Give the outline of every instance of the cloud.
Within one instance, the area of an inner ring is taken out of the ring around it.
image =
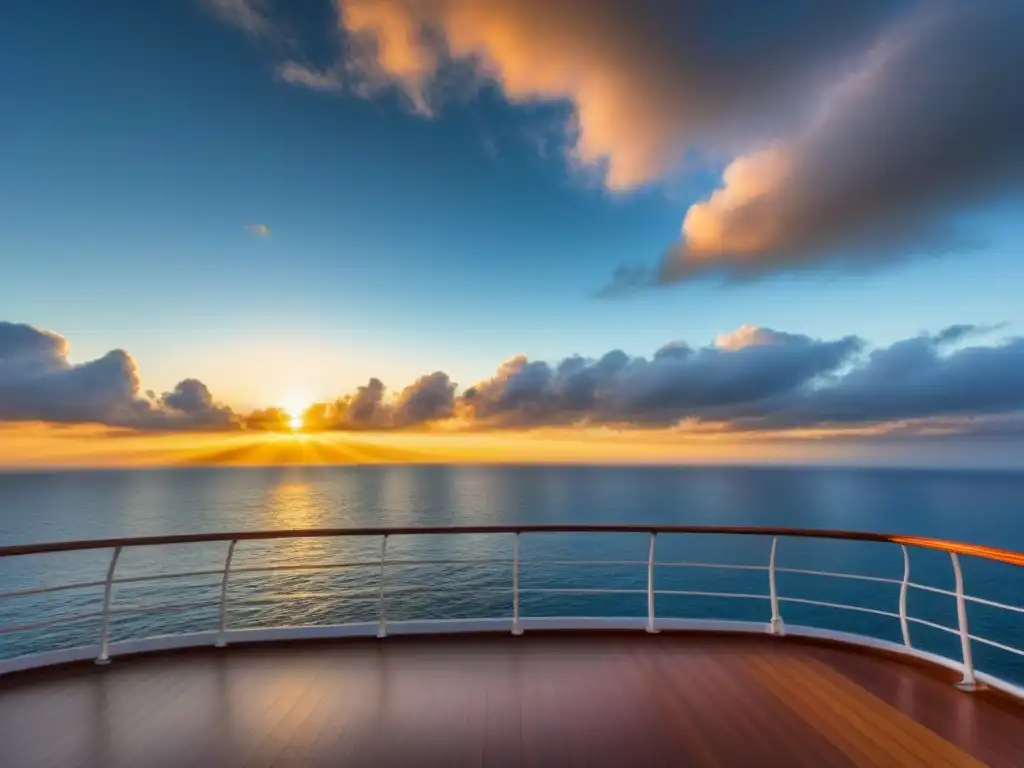
[[[609,189],[629,189],[659,178],[680,164],[690,147],[721,148],[747,137],[755,129],[786,124],[793,110],[807,106],[808,92],[826,71],[839,70],[893,12],[896,3],[879,0],[842,4],[810,4],[792,1],[758,4],[734,1],[714,5],[694,0],[667,3],[662,0],[491,0],[338,0],[339,22],[349,39],[349,68],[362,75],[371,92],[388,84],[397,85],[419,110],[430,115],[443,100],[453,65],[470,65],[479,77],[496,82],[511,102],[566,101],[574,107],[574,158],[582,163],[601,166]]]
[[[40,421],[70,424],[92,423],[144,429],[183,429],[228,428],[234,425],[234,416],[230,409],[215,404],[206,386],[194,379],[184,380],[171,392],[156,400],[142,395],[135,360],[124,350],[114,350],[95,360],[75,365],[68,360],[69,345],[62,336],[24,324],[0,322],[0,421]]]
[[[303,415],[306,428],[317,430],[361,430],[411,428],[452,417],[454,411],[456,386],[443,371],[421,376],[417,381],[403,389],[394,400],[389,401],[386,396],[387,389],[381,379],[371,378],[367,384],[359,387],[354,394],[344,396],[330,403],[315,404]]]
[[[437,371],[419,379],[400,393],[394,408],[393,422],[395,426],[410,426],[447,418],[453,415],[454,410],[456,386],[445,372]]]
[[[1014,338],[993,346],[966,346],[947,352],[946,347],[967,337],[963,325],[938,333],[900,341],[886,348],[873,351],[863,362],[828,386],[800,393],[800,397],[774,404],[771,410],[737,420],[736,428],[788,428],[827,425],[856,424],[1011,413],[1024,408],[1024,338]]]
[[[937,2],[890,26],[861,56],[855,68],[825,91],[815,112],[798,132],[734,159],[724,172],[721,187],[704,201],[691,205],[683,221],[681,242],[670,248],[653,271],[627,267],[612,282],[617,287],[679,282],[715,272],[739,279],[831,261],[865,264],[977,246],[978,241],[955,227],[953,213],[969,209],[1024,184],[1024,91],[1019,87],[1018,73],[1024,70],[1024,5],[993,0],[966,3]]]
[[[343,83],[337,72],[326,70],[313,69],[290,59],[277,67],[277,75],[281,80],[289,84],[303,86],[313,90],[328,92],[333,92],[341,90]]]
[[[465,82],[494,84],[512,104],[555,103],[569,105],[571,116],[564,128],[570,161],[596,173],[609,190],[629,190],[674,175],[690,162],[729,159],[719,189],[686,211],[679,238],[654,266],[627,266],[616,272],[604,294],[715,275],[747,280],[775,271],[836,263],[859,266],[978,247],[981,240],[956,224],[955,217],[1024,183],[1024,93],[1015,80],[1024,66],[1024,5],[1006,0],[867,0],[829,3],[680,0],[336,0],[338,62],[318,70],[288,59],[276,68],[283,81],[319,90],[341,90],[342,82],[363,97],[397,89],[422,115],[438,115],[448,100],[477,92]],[[269,28],[268,7],[258,0],[206,0],[221,17],[254,33]]]
[[[614,349],[594,359],[575,355],[551,362],[516,355],[498,366],[493,375],[462,391],[444,370],[426,374],[393,394],[375,377],[349,394],[311,406],[302,417],[306,431],[365,431],[443,429],[447,432],[581,427],[617,430],[652,430],[681,437],[757,435],[794,438],[850,436],[903,437],[967,436],[1013,438],[1024,436],[1024,337],[991,338],[997,327],[960,324],[872,349],[857,336],[823,339],[746,324],[702,347],[672,340],[645,358]],[[148,431],[219,430],[289,431],[291,414],[280,408],[263,408],[243,415],[216,401],[204,382],[189,377],[161,395],[141,392],[135,361],[120,349],[76,366],[68,360],[68,342],[60,335],[22,324],[0,323],[0,422],[37,421],[59,424],[94,424]]]
[[[737,332],[720,337],[717,345],[696,349],[680,343],[668,344],[649,359],[629,356],[617,349],[594,361],[572,356],[554,365],[517,356],[500,366],[495,376],[468,390],[463,399],[473,420],[489,425],[516,426],[575,423],[668,426],[685,419],[718,418],[730,408],[750,407],[791,392],[837,370],[861,348],[862,342],[853,336],[834,341],[818,341],[804,336],[745,326]]]
[[[238,419],[230,408],[216,403],[208,387],[202,382],[192,377],[178,383],[172,392],[166,393],[159,400],[159,412],[165,413],[178,420],[177,426],[233,427]]]
[[[270,228],[265,224],[253,224],[246,227],[246,231],[250,234],[256,237],[265,238],[270,235]]]
[[[285,409],[278,407],[269,407],[262,409],[256,409],[247,414],[243,420],[245,429],[267,431],[284,431],[290,429],[290,415]]]
[[[254,36],[263,36],[268,34],[274,29],[270,18],[267,0],[203,0],[206,6],[224,21],[237,27]]]

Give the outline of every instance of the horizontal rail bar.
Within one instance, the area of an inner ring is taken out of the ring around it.
[[[952,597],[956,597],[956,593],[953,591],[912,582],[908,582],[908,586],[912,588],[937,594],[940,594]]]
[[[607,589],[599,588],[524,588],[520,587],[519,592],[522,594],[534,593],[535,594],[637,594],[647,594],[647,589],[629,589],[625,588],[615,589],[611,588]]]
[[[392,559],[388,558],[387,567],[396,566],[425,565],[474,565],[503,564],[512,565],[512,558],[476,558],[448,559]],[[379,566],[379,560],[374,564]]]
[[[536,565],[573,566],[577,565],[584,566],[642,566],[647,567],[649,563],[645,560],[641,561],[625,560],[563,560],[529,559],[524,558],[520,560],[520,567]]]
[[[968,595],[964,595],[964,599],[973,602],[1024,614],[1024,608],[1017,606],[1002,603],[995,601],[989,600]]]
[[[1011,653],[1024,657],[1024,650],[1017,649],[979,636],[969,635],[970,639],[1002,650]]]
[[[330,570],[364,567],[379,567],[379,561],[357,561],[350,563],[326,563],[291,565],[257,566],[232,568],[232,576],[239,574],[269,572],[284,572]]]
[[[362,561],[285,565],[261,566],[233,568],[232,575],[238,574],[281,571],[305,571],[332,570],[365,567],[379,568],[380,564],[379,559],[374,561]],[[388,566],[430,565],[463,565],[512,564],[512,560],[505,558],[464,558],[446,560],[424,559],[388,560]],[[215,571],[215,573],[219,574],[223,571]]]
[[[781,596],[777,599],[781,602],[787,602],[805,604],[868,613],[900,619],[899,613],[891,612],[872,608],[814,600],[804,598],[786,597]]]
[[[518,526],[462,526],[329,528],[226,532],[114,538],[0,546],[0,557],[83,550],[211,542],[338,537],[370,537],[412,535],[551,533],[599,533],[745,535],[832,539],[882,543],[888,542],[978,557],[1024,567],[1024,553],[998,548],[925,537],[842,530],[755,526],[665,526],[643,525],[522,525]]]
[[[300,595],[298,596],[266,597],[258,598],[245,598],[233,599],[230,604],[232,609],[239,605],[246,606],[261,606],[259,605],[271,606],[280,605],[282,601],[291,600],[302,600],[321,599],[318,595],[306,596]],[[373,602],[377,601],[378,597],[376,590],[372,590],[372,594],[363,594],[355,593],[351,595],[344,595],[345,601],[358,602]]]
[[[776,572],[832,577],[883,583],[890,583],[898,585],[902,584],[902,580],[890,578],[846,573],[840,572],[831,572],[807,569],[787,568],[777,567]]]
[[[101,580],[99,581],[86,582],[48,587],[42,587],[6,593],[0,593],[0,599],[15,598],[70,590],[104,586],[106,581]]]
[[[4,626],[0,628],[0,635],[2,635],[43,628],[67,622],[78,621],[90,618],[99,618],[103,614],[96,612],[91,613],[64,615],[26,625]]]
[[[290,600],[302,600],[340,598],[347,600],[371,594],[377,599],[378,591],[374,585],[349,589],[345,588],[313,592],[293,592],[278,595],[274,594],[260,598],[232,598],[231,605],[251,603],[261,599],[269,604],[277,604]],[[388,595],[395,596],[410,594],[453,592],[465,592],[499,594],[511,593],[511,587],[495,587],[468,585],[460,585],[447,589],[441,586],[419,585],[399,585],[388,587]]]
[[[907,616],[907,620],[912,622],[946,632],[955,635],[959,635],[960,633],[958,629],[954,629],[937,623],[911,616]]]
[[[670,562],[656,562],[655,567],[683,567],[706,568],[717,568],[739,570],[768,571],[768,566],[740,564],[718,563],[692,561],[672,561]]]
[[[655,595],[680,596],[701,596],[730,598],[753,599],[769,600],[771,596],[767,595],[748,593],[738,593],[703,591],[678,590],[656,590]]]
[[[126,584],[155,581],[191,578],[214,575],[220,576],[223,572],[221,568],[217,570],[210,570],[187,572],[178,572],[166,574],[157,574],[145,576],[123,577],[113,579],[111,583],[116,584]],[[98,582],[102,584],[105,582]]]
[[[207,606],[219,605],[219,599],[210,599],[212,600],[198,601],[177,604],[132,606],[109,609],[110,615],[125,615],[141,613],[167,613],[182,612]]]

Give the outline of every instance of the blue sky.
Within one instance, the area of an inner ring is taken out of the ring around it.
[[[957,323],[1006,324],[1010,333],[1024,329],[1024,210],[1012,191],[949,211],[978,242],[952,253],[884,263],[865,272],[827,264],[727,286],[715,276],[605,300],[593,297],[621,263],[653,264],[676,238],[686,210],[714,191],[731,156],[711,151],[630,191],[614,191],[567,160],[555,126],[571,112],[572,103],[511,104],[493,82],[467,98],[449,99],[433,116],[418,115],[398,93],[389,90],[371,98],[299,88],[274,77],[274,52],[195,2],[18,3],[0,31],[0,64],[8,107],[0,124],[2,239],[0,247],[0,319],[53,329],[69,339],[75,363],[124,347],[138,363],[144,387],[163,392],[188,375],[202,379],[219,398],[246,409],[299,392],[312,399],[336,396],[376,376],[399,388],[424,373],[441,368],[463,387],[488,378],[501,361],[516,353],[553,361],[574,353],[597,357],[615,348],[646,355],[675,338],[699,345],[748,323],[830,340],[854,333],[879,346]],[[315,59],[330,48],[316,35],[305,51]],[[246,229],[264,223],[272,234],[262,239]],[[330,13],[304,20],[312,30]]]

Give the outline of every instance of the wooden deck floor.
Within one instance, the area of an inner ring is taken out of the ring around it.
[[[385,766],[517,765],[528,766],[925,766],[1024,767],[1024,708],[993,695],[959,693],[943,673],[876,655],[782,639],[670,635],[535,635],[404,639],[195,651],[114,661],[107,669],[83,665],[0,678],[0,766],[291,766],[308,765]]]

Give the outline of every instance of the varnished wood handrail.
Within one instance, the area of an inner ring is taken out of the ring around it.
[[[203,533],[137,537],[126,537],[15,545],[0,547],[0,557],[112,548],[212,542],[304,538],[352,537],[414,535],[544,533],[624,533],[647,534],[722,534],[834,539],[900,544],[977,557],[1024,567],[1024,553],[998,548],[925,537],[843,530],[756,526],[611,525],[563,525],[442,526],[325,528]]]

